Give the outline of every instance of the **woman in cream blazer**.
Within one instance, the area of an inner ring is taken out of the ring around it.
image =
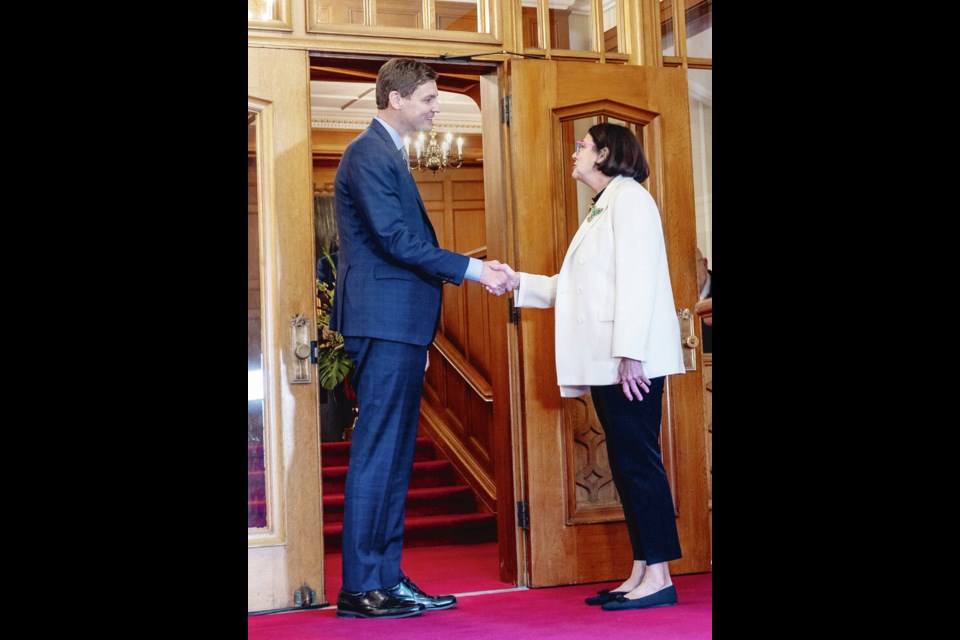
[[[508,289],[515,289],[516,307],[556,308],[556,368],[561,397],[575,397],[590,393],[606,437],[607,449],[614,481],[622,502],[634,558],[630,577],[613,591],[603,590],[586,602],[608,610],[639,609],[677,604],[677,596],[669,574],[668,561],[681,557],[672,499],[659,447],[662,394],[666,375],[684,373],[678,325],[659,210],[649,193],[640,184],[650,173],[639,142],[628,128],[603,122],[591,128],[574,153],[573,177],[597,191],[594,203],[571,242],[559,273],[551,277],[512,271],[506,264],[499,267],[509,275]]]

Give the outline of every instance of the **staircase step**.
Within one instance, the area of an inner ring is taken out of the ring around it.
[[[457,483],[453,465],[440,456],[432,440],[427,437],[419,437],[416,441],[415,456],[405,510],[404,547],[462,544],[497,541],[496,514],[477,512],[477,501],[470,487]],[[342,527],[344,503],[344,489],[350,461],[350,442],[323,442],[321,446],[323,497],[324,544],[327,552],[339,550],[342,540]]]
[[[260,499],[264,499],[265,495],[265,475],[264,471],[248,471],[248,500]]]
[[[248,528],[257,528],[266,526],[266,500],[248,500]]]
[[[477,507],[474,495],[469,486],[464,485],[415,488],[408,491],[405,509],[405,516],[408,521],[412,517],[448,514],[459,514],[475,512]],[[324,495],[323,504],[324,525],[343,521],[344,498],[342,494]]]
[[[344,442],[327,442],[321,443],[321,465],[324,467],[335,467],[348,465],[349,461],[349,452],[351,443],[348,441]],[[432,441],[428,438],[416,438],[414,461],[423,461],[436,459],[436,452]]]
[[[404,548],[458,544],[469,544],[495,541],[497,537],[496,522],[496,515],[491,513],[468,513],[464,514],[405,517]],[[342,523],[324,524],[324,553],[340,550],[342,541]]]
[[[248,444],[248,470],[251,471],[264,469],[264,449],[263,445],[258,445]]]
[[[452,464],[447,460],[428,460],[414,462],[410,484],[410,488],[435,487],[455,484]],[[343,494],[344,492],[348,466],[322,467],[323,492],[328,495]]]

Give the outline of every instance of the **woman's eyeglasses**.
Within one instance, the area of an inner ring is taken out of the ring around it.
[[[590,142],[581,140],[575,142],[575,153],[579,153],[584,147],[589,147],[596,148],[595,144]]]

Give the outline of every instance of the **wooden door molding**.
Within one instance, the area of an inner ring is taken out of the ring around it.
[[[268,525],[263,528],[248,528],[248,611],[265,611],[294,607],[294,593],[304,582],[323,599],[323,544],[320,483],[319,425],[316,376],[310,384],[289,384],[294,364],[290,319],[298,314],[310,318],[310,329],[315,336],[315,264],[313,260],[313,235],[301,232],[314,226],[310,172],[309,96],[307,89],[307,58],[305,52],[252,48],[248,50],[248,110],[259,111],[265,133],[258,140],[257,154],[264,159],[258,170],[259,246],[249,253],[262,265],[260,301],[256,305],[262,307],[262,354],[264,438],[267,446]]]

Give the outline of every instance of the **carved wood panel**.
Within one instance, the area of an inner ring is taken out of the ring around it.
[[[587,394],[578,398],[563,398],[562,403],[565,434],[564,441],[566,464],[567,510],[567,524],[622,521],[624,517],[621,504],[610,469],[604,432],[596,415],[591,396]],[[672,492],[677,483],[676,472],[676,451],[669,423],[662,423],[661,439],[662,457]],[[668,405],[665,391],[663,403],[663,416],[667,415]]]
[[[565,431],[565,445],[567,464],[568,509],[567,524],[604,521],[623,520],[623,515],[619,496],[615,487],[608,460],[604,433],[595,412],[590,395],[562,399]]]

